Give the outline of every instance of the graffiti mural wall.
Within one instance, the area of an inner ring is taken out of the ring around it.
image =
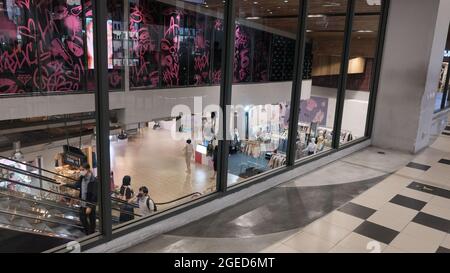
[[[128,21],[124,21],[123,0],[108,0],[108,20],[105,26],[108,36],[108,65],[110,90],[123,91],[125,85],[129,84],[130,89],[146,89],[214,85],[220,84],[222,76],[221,66],[224,41],[224,26],[221,18],[151,0],[140,0],[130,1]],[[0,95],[42,93],[95,91],[94,54],[94,17],[91,0],[0,0],[3,8],[0,12]],[[295,45],[295,40],[237,23],[235,31],[234,83],[253,83],[273,81],[291,81],[294,57],[288,54]],[[124,82],[126,67],[129,67],[129,83]]]

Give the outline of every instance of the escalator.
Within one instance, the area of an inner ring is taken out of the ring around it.
[[[4,177],[0,177],[0,252],[9,252],[13,250],[17,252],[41,252],[81,238],[85,236],[84,229],[79,219],[80,204],[83,200],[78,199],[79,194],[71,195],[55,190],[59,188],[67,188],[75,190],[70,184],[62,185],[50,176],[58,174],[42,169],[32,172],[4,164],[0,163],[0,171],[6,171],[13,176],[16,174],[26,178],[29,183]],[[113,208],[113,214],[128,213],[124,211],[118,205]],[[116,216],[112,220],[117,223],[120,217]],[[101,225],[97,218],[97,228]],[[51,174],[47,176],[41,175],[44,173]],[[18,164],[26,164],[12,160]],[[135,218],[140,216],[134,213]]]
[[[71,241],[77,240],[86,236],[79,217],[80,211],[80,203],[85,201],[79,199],[79,190],[72,185],[77,181],[72,178],[18,161],[0,156],[3,161],[0,165],[0,172],[5,171],[14,176],[9,178],[0,176],[0,252],[9,252],[13,250],[17,252],[42,252],[55,247],[63,245]],[[138,208],[137,204],[131,204],[116,198],[111,193],[112,217],[113,225],[120,224],[120,214],[131,214],[134,219],[141,217],[141,215],[122,210],[124,205],[131,206]],[[156,203],[159,212],[182,204],[203,194],[196,192],[168,202]],[[99,213],[97,213],[97,228],[100,227]],[[13,177],[20,177],[27,182],[17,180]],[[62,184],[60,177],[69,182]],[[5,160],[15,164],[4,164]]]

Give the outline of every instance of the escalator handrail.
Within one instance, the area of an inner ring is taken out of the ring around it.
[[[173,203],[195,195],[202,195],[202,193],[198,192],[196,192],[176,199],[168,202],[158,203],[155,202],[156,205],[165,205]]]
[[[56,204],[52,204],[44,201],[45,199],[44,200],[34,199],[22,196],[18,196],[6,193],[7,192],[0,191],[0,195],[16,198],[22,200],[38,203],[45,206],[50,206],[59,209],[67,210],[73,212],[79,212],[79,210],[69,206],[61,206]]]
[[[59,174],[55,172],[50,171],[45,169],[34,166],[30,164],[26,163],[13,159],[6,157],[0,155],[0,159],[3,159],[18,163],[41,171],[56,175],[60,177],[68,179],[74,181],[76,181],[76,179]]]
[[[42,191],[53,194],[78,201],[83,202],[92,206],[96,206],[97,205],[79,198],[75,197],[65,194],[60,193],[34,186],[30,185],[20,182],[16,181],[6,178],[0,178],[0,181],[5,181],[11,183],[16,184],[27,187],[33,189]]]
[[[37,179],[41,179],[55,185],[72,189],[77,191],[81,191],[79,189],[71,185],[67,184],[62,184],[53,179],[27,171],[10,166],[0,163],[0,168],[3,168],[11,171],[14,172],[20,173],[25,175],[33,177]],[[125,204],[128,203],[124,201],[114,197],[110,197],[113,201]],[[68,178],[73,180],[74,181],[78,181],[72,178]]]
[[[55,204],[48,203],[42,200],[32,199],[20,196],[11,195],[0,191],[0,195],[2,195],[19,199],[24,200],[30,201],[31,202],[35,202],[45,206],[51,206],[60,209],[62,209],[77,213],[79,213],[79,211],[78,209],[74,207],[66,206],[66,207]],[[131,215],[138,217],[141,217],[141,215],[133,213],[116,208],[112,208],[112,210],[119,211],[119,212]],[[100,219],[98,215],[97,217],[99,219]],[[139,207],[134,207],[137,208]]]
[[[0,213],[7,214],[13,216],[17,216],[29,219],[36,220],[49,223],[58,224],[62,225],[71,226],[79,229],[83,229],[83,227],[81,226],[68,223],[63,223],[44,218],[36,217],[23,214],[15,212],[15,213],[0,209]]]

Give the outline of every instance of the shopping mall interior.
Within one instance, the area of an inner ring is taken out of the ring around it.
[[[64,252],[71,241],[80,242],[84,251],[121,251],[134,246],[137,238],[157,238],[127,251],[215,251],[213,246],[196,247],[206,238],[232,238],[242,242],[216,251],[247,252],[294,250],[310,250],[277,243],[374,187],[383,183],[436,141],[445,141],[450,100],[449,91],[450,23],[449,0],[432,0],[433,4],[426,7],[417,0],[404,11],[404,0],[313,0],[208,1],[148,0],[107,0],[105,4],[94,0],[0,1],[0,252]],[[309,193],[313,186],[321,187],[306,197],[321,196],[302,205],[294,197]],[[259,208],[272,199],[292,214],[281,213],[275,208]],[[414,10],[422,10],[423,25],[409,24]],[[194,243],[188,240],[176,249],[173,239],[199,237]],[[247,208],[259,209],[258,213],[242,214]],[[446,184],[435,185],[448,193],[450,185]],[[264,218],[271,225],[265,229],[259,225]],[[225,218],[236,224],[228,231]],[[252,248],[244,245],[247,239],[258,247]],[[381,153],[393,155],[391,159],[380,158]],[[314,206],[322,209],[312,216]],[[444,214],[442,220],[450,221],[448,214]],[[339,166],[351,161],[352,167]],[[335,192],[348,191],[343,197]],[[442,143],[435,150],[446,149]]]

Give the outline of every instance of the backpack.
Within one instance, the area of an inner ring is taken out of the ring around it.
[[[150,206],[150,202],[151,198],[149,197],[148,197],[146,202],[147,208],[151,210]],[[153,204],[153,211],[155,212],[157,211],[157,207],[155,202],[152,200]]]

